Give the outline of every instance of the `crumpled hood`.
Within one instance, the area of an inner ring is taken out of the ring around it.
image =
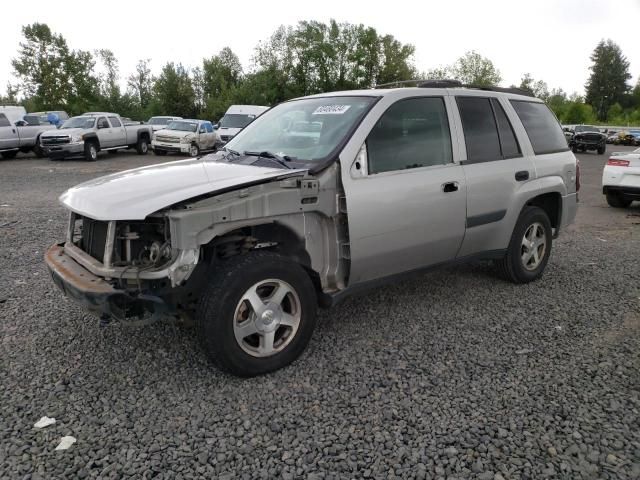
[[[197,196],[256,182],[260,182],[296,174],[305,170],[287,170],[229,163],[221,163],[196,159],[189,159],[133,169],[105,176],[85,182],[69,189],[60,196],[59,201],[66,207],[79,214],[98,220],[139,220],[161,209]]]
[[[40,137],[57,137],[65,135],[71,136],[86,133],[92,130],[77,128],[68,128],[66,129],[59,129],[49,130],[43,133]]]
[[[191,136],[195,136],[195,132],[176,130],[160,129],[160,130],[153,131],[155,135],[169,137],[178,138],[182,138],[190,135]]]

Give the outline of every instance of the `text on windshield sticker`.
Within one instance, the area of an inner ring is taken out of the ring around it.
[[[326,106],[320,106],[311,114],[315,115],[328,114],[336,114],[340,115],[345,113],[350,107],[350,105],[324,105]]]

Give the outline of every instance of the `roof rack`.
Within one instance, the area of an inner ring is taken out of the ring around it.
[[[516,94],[532,97],[536,96],[530,90],[513,87],[509,88],[469,84],[463,84],[460,81],[452,79],[416,79],[414,80],[408,80],[385,83],[385,84],[376,85],[374,88],[383,88],[396,87],[414,84],[420,88],[463,88]]]

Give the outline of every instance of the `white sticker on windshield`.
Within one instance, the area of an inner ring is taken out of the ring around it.
[[[311,114],[315,115],[328,114],[335,114],[340,115],[345,113],[350,107],[350,105],[324,105],[326,106],[320,106]]]

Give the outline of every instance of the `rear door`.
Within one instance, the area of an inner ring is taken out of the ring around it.
[[[461,122],[466,155],[466,159],[462,162],[467,184],[467,205],[465,238],[458,256],[463,257],[478,253],[506,249],[503,232],[509,208],[514,205],[514,201],[521,186],[536,175],[534,165],[530,157],[524,155],[504,108],[498,97],[472,95],[455,97]]]
[[[463,238],[465,228],[466,192],[463,169],[456,161],[451,136],[451,124],[444,96],[420,96],[397,100],[387,108],[370,130],[351,171],[342,173],[347,207],[351,264],[350,283],[354,284],[420,268],[455,258]]]
[[[19,135],[16,126],[12,125],[11,123],[4,113],[0,113],[0,150],[4,150],[12,148],[17,148],[19,145]]]

